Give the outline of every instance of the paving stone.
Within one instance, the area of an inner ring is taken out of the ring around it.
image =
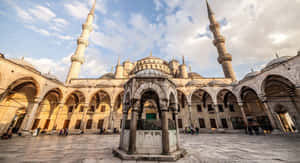
[[[223,162],[234,163],[240,162],[247,163],[252,163],[269,162],[273,163],[286,162],[300,162],[300,136],[278,136],[274,135],[262,136],[255,136],[227,134],[201,134],[197,135],[181,135],[181,146],[186,149],[188,153],[185,158],[183,158],[176,162],[181,163],[209,163],[214,162],[219,163]],[[112,151],[113,148],[118,146],[119,140],[119,135],[73,135],[68,137],[50,136],[28,137],[15,137],[9,140],[0,140],[0,162],[8,163],[21,162],[52,162],[85,163],[142,163],[142,161],[123,161],[113,156]],[[144,162],[147,163],[153,163],[151,162]]]

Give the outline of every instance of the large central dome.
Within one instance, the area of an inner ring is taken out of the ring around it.
[[[170,70],[167,62],[157,57],[153,57],[151,53],[150,56],[147,57],[137,61],[136,65],[133,71],[131,72],[134,74],[138,73],[140,71],[148,69],[157,70],[162,72],[166,74],[170,74],[171,71]]]

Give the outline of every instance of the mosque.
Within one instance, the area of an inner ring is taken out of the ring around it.
[[[177,118],[177,127],[181,131],[190,126],[198,128],[200,132],[242,132],[246,127],[258,125],[266,132],[274,132],[291,133],[299,131],[300,127],[300,52],[295,52],[295,55],[278,57],[267,64],[259,71],[251,72],[238,82],[232,64],[232,57],[227,51],[225,45],[225,39],[220,32],[220,27],[211,8],[207,2],[208,16],[210,23],[210,29],[214,37],[213,43],[218,51],[218,61],[224,72],[224,77],[204,77],[195,72],[190,72],[183,58],[181,62],[174,60],[167,61],[156,57],[151,54],[147,57],[133,62],[128,61],[120,62],[115,66],[115,72],[104,74],[98,78],[79,78],[80,68],[84,61],[85,48],[89,45],[88,38],[92,29],[92,24],[94,17],[95,3],[90,11],[85,22],[82,27],[82,33],[77,42],[77,48],[71,59],[71,65],[65,83],[59,81],[55,76],[48,74],[43,74],[32,65],[22,59],[7,59],[4,54],[0,54],[0,136],[10,128],[16,133],[29,133],[38,128],[47,133],[54,133],[64,128],[68,128],[70,133],[82,130],[87,133],[95,133],[102,129],[119,132],[126,125],[124,120],[131,119],[143,119],[156,120],[161,119],[166,123]],[[170,109],[173,112],[165,112]]]

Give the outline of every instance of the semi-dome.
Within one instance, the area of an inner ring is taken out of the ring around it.
[[[201,75],[195,72],[192,72],[188,73],[189,78],[203,78]]]
[[[274,59],[267,64],[266,67],[270,67],[270,66],[284,62],[290,59],[292,57],[290,56],[284,56]]]
[[[136,73],[136,77],[166,77],[167,75],[160,71],[151,69],[147,69],[140,71]]]
[[[245,75],[244,79],[248,79],[256,76],[261,72],[259,71],[255,71],[251,72]]]
[[[228,85],[224,82],[219,80],[213,80],[207,84],[210,86],[221,85]]]
[[[114,77],[114,73],[107,73],[103,75],[98,79],[113,79]]]
[[[148,69],[161,71],[162,72],[166,74],[170,74],[170,70],[167,62],[157,57],[151,55],[138,61],[136,63],[135,67],[132,72],[134,74],[138,73],[140,71]]]

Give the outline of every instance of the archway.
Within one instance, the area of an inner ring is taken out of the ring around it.
[[[215,110],[214,105],[212,98],[210,94],[204,90],[200,89],[199,89],[194,92],[193,93],[191,97],[191,103],[192,107],[190,115],[191,117],[192,124],[193,126],[201,129],[206,128],[214,128],[212,129],[218,128],[218,121]]]
[[[299,131],[300,124],[300,120],[299,107],[296,99],[296,90],[294,84],[287,79],[281,76],[275,75],[271,75],[265,78],[262,86],[269,106],[275,113],[275,119],[279,122],[281,129],[285,132],[296,132],[296,127]]]
[[[2,95],[2,99],[3,99],[0,103],[0,134],[6,133],[8,129],[11,129],[15,133],[19,132],[20,129],[25,127],[24,125],[28,118],[26,114],[31,112],[32,107],[34,104],[38,91],[38,87],[36,83],[36,81],[31,78],[23,78],[21,79],[16,81],[12,83]]]
[[[80,125],[79,120],[81,123],[81,120],[83,117],[82,113],[84,112],[85,102],[85,98],[84,94],[80,91],[77,90],[68,95],[63,107],[59,112],[59,116],[57,120],[58,123],[57,126],[58,129],[69,129],[71,130],[80,128]]]
[[[184,128],[189,126],[189,119],[185,117],[188,117],[189,115],[188,105],[187,96],[181,91],[177,89],[177,98],[178,104],[177,109],[178,107],[178,125],[181,130]]]
[[[32,129],[38,128],[38,127],[42,129],[42,130],[46,132],[52,129],[56,130],[56,122],[55,122],[59,112],[59,104],[62,98],[62,94],[60,89],[53,89],[46,93],[46,94],[40,104],[38,110],[36,118],[35,116],[35,121],[32,127]]]
[[[248,121],[248,126],[250,127],[259,126],[264,130],[267,132],[272,131],[273,129],[273,127],[271,123],[270,118],[266,111],[266,109],[267,109],[259,98],[256,92],[251,88],[247,87],[243,87],[241,91],[241,99],[243,102],[243,106],[245,111],[246,117]]]
[[[229,90],[225,89],[224,89],[220,91],[219,92],[217,96],[217,104],[218,110],[220,114],[221,123],[223,128],[236,129],[243,129],[245,128],[245,124],[244,122],[242,113],[239,105],[238,104],[236,96]]]
[[[110,115],[113,113],[110,113],[111,109],[111,99],[108,93],[102,90],[100,90],[93,95],[89,103],[89,108],[85,118],[86,124],[84,127],[86,129],[91,131],[100,130],[104,132],[105,128],[106,130],[110,124],[109,123]],[[111,120],[112,122],[112,117]]]
[[[122,114],[124,106],[123,105],[124,91],[120,92],[122,93],[119,93],[114,103],[113,112],[112,120],[113,122],[114,127],[113,127],[115,131],[115,132],[119,132],[119,131],[121,127],[122,121],[121,123],[122,119]]]

